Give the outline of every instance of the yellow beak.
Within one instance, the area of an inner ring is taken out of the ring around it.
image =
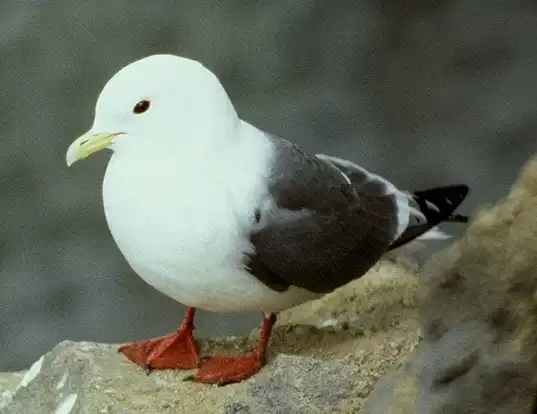
[[[75,140],[69,147],[66,154],[66,162],[68,166],[70,166],[77,161],[86,158],[96,152],[110,147],[115,136],[122,134],[120,133],[94,133],[90,130]]]

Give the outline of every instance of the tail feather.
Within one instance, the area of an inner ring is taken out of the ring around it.
[[[446,221],[453,222],[462,223],[466,223],[469,221],[469,217],[458,214],[453,214],[455,215],[451,215]]]
[[[466,197],[469,191],[468,186],[462,184],[442,187],[410,193],[409,201],[418,207],[411,206],[411,220],[405,230],[390,246],[390,251],[415,239],[423,240],[442,239],[449,237],[448,235],[440,231],[436,226],[442,222],[451,222],[466,223],[469,217],[453,213]]]
[[[442,240],[449,239],[451,236],[447,233],[443,231],[439,228],[436,226],[432,228],[428,230],[427,230],[420,235],[416,237],[416,240],[424,241],[429,240]]]

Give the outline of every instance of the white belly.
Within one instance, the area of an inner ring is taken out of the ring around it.
[[[234,199],[233,192],[208,172],[183,180],[178,179],[175,171],[165,171],[163,166],[160,171],[130,171],[126,173],[122,160],[114,156],[108,166],[103,186],[103,198],[106,217],[112,235],[121,251],[133,269],[141,278],[161,292],[186,305],[220,312],[251,311],[274,312],[288,308],[315,297],[310,292],[297,288],[292,288],[282,293],[275,292],[260,282],[244,268],[245,254],[252,251],[245,229],[245,217],[249,220],[251,215],[243,210],[250,209],[253,213],[257,195],[249,192],[250,198]],[[162,177],[177,178],[166,183]]]

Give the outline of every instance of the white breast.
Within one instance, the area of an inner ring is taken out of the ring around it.
[[[244,269],[245,254],[253,251],[246,233],[247,227],[254,214],[255,208],[266,195],[263,179],[271,157],[272,146],[267,142],[263,145],[245,144],[229,158],[230,154],[220,154],[219,161],[204,159],[176,159],[165,153],[160,154],[157,162],[153,162],[149,153],[114,154],[109,162],[103,185],[103,198],[106,217],[112,235],[124,256],[136,273],[155,288],[183,304],[215,311],[275,311],[287,308],[310,298],[311,294],[301,289],[292,288],[282,294],[270,290]]]

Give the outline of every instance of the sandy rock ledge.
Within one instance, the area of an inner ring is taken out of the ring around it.
[[[268,364],[257,376],[243,383],[219,387],[182,382],[188,372],[156,371],[148,376],[116,353],[117,345],[64,341],[36,362],[23,377],[21,373],[0,375],[0,390],[5,397],[0,401],[1,413],[188,413],[273,413],[356,412],[364,403],[375,382],[395,363],[413,350],[418,340],[417,303],[417,282],[414,276],[416,266],[410,262],[393,263],[387,261],[377,266],[363,278],[321,299],[283,313],[273,335]],[[255,341],[257,332],[247,337],[207,341],[201,340],[203,353],[240,353]]]
[[[537,393],[537,158],[533,158],[524,169],[509,195],[501,204],[477,215],[464,237],[429,261],[419,276],[423,282],[420,321],[423,339],[416,350],[405,363],[399,364],[377,384],[363,412],[371,414],[382,413],[419,414],[436,413],[448,414],[462,413],[485,414],[501,413],[524,414],[537,413],[536,397]]]

